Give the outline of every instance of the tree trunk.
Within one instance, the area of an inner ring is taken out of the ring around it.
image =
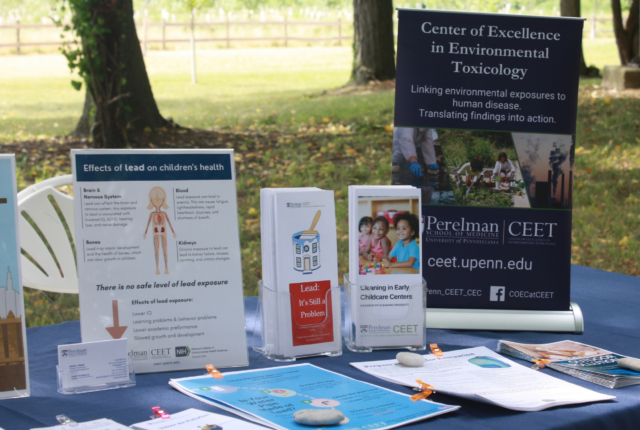
[[[88,138],[91,134],[91,112],[94,108],[94,104],[89,90],[85,88],[85,98],[82,115],[79,120],[75,128],[69,135],[70,137],[79,138]]]
[[[352,70],[351,81],[357,84],[363,84],[373,80],[386,80],[395,79],[395,57],[393,27],[393,7],[392,0],[354,0],[354,35],[353,50],[354,58]]]
[[[629,16],[627,20],[626,27],[623,25],[622,12],[620,0],[611,0],[612,7],[614,32],[616,39],[620,60],[622,65],[626,65],[633,59],[639,55],[639,0],[633,0],[629,12]]]
[[[581,15],[580,0],[560,0],[560,8],[561,16],[570,17],[580,17]],[[595,76],[599,76],[599,71],[594,67],[587,67],[584,57],[584,51],[582,48],[582,41],[581,44],[580,67],[580,76],[586,77]]]
[[[123,24],[125,42],[122,46],[122,60],[125,65],[122,74],[125,79],[122,89],[122,93],[129,93],[128,97],[121,99],[124,106],[124,114],[127,120],[127,128],[136,131],[141,131],[148,127],[153,129],[165,126],[172,126],[171,122],[166,120],[160,113],[153,94],[148,76],[134,22],[134,13],[132,0],[121,0],[123,4],[125,20]]]
[[[82,46],[89,68],[89,74],[86,79],[87,91],[91,96],[91,100],[86,100],[82,116],[74,133],[80,133],[88,128],[92,100],[95,112],[90,132],[93,138],[93,148],[120,148],[130,146],[129,136],[131,131],[140,132],[147,128],[153,129],[173,124],[161,116],[153,96],[133,18],[133,0],[113,0],[106,5],[98,4],[92,11],[92,25],[97,26],[101,21],[109,31],[98,34],[96,43],[91,44],[83,40]]]

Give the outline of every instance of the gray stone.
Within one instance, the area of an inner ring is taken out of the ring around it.
[[[635,371],[640,372],[640,359],[628,357],[622,359],[620,359],[617,363],[619,367]]]
[[[603,76],[602,87],[609,89],[622,90],[629,89],[640,88],[640,68],[635,68],[623,66],[605,66]]]
[[[397,354],[396,359],[403,365],[410,367],[420,367],[424,365],[425,359],[422,355],[414,353],[406,352],[401,352]]]
[[[299,424],[311,426],[332,425],[338,424],[345,419],[345,415],[338,410],[331,408],[333,409],[306,409],[295,412],[294,417],[295,421]]]

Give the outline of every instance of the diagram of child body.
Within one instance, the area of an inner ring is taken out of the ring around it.
[[[147,234],[150,224],[153,223],[153,230],[152,228],[156,266],[156,274],[160,274],[159,263],[159,251],[160,245],[162,245],[165,267],[165,274],[169,274],[168,267],[166,227],[167,223],[171,229],[175,239],[176,234],[167,215],[162,209],[168,209],[169,207],[166,202],[166,192],[160,187],[153,187],[150,191],[149,195],[150,203],[147,209],[156,209],[150,214],[143,239],[146,239]]]

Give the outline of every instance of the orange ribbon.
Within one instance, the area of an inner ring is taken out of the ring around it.
[[[532,369],[537,370],[544,368],[546,364],[550,363],[551,362],[550,360],[542,359],[532,359],[532,360],[535,364],[531,367]]]

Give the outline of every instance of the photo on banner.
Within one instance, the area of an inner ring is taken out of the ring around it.
[[[582,19],[407,9],[399,9],[397,72],[391,180],[393,185],[411,185],[422,190],[421,214],[424,220],[422,264],[429,291],[429,307],[459,309],[570,310],[571,215],[579,66],[583,23]]]

